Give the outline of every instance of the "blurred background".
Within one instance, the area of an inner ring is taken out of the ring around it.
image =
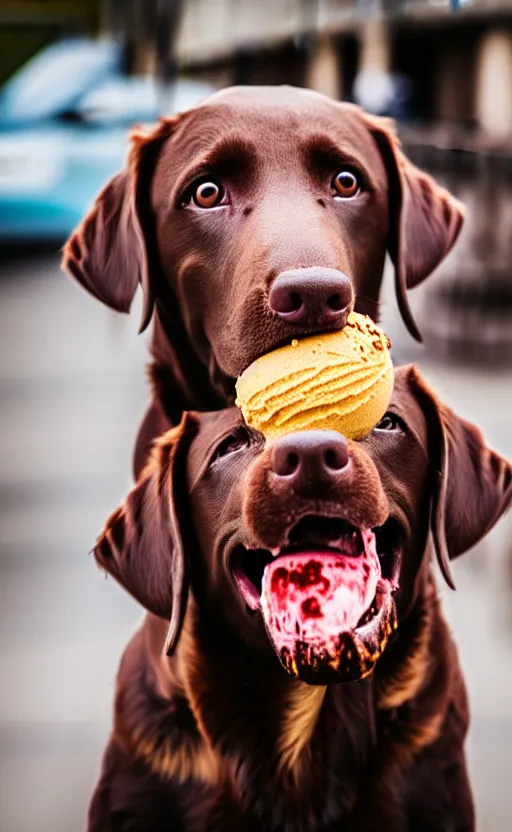
[[[109,0],[1,0],[0,11],[0,275],[0,832],[74,832],[82,829],[110,723],[114,679],[120,654],[143,612],[111,581],[105,581],[88,555],[104,519],[129,489],[134,438],[147,401],[144,367],[148,356],[145,336],[137,336],[138,309],[128,318],[107,311],[59,271],[59,248],[107,179],[123,166],[131,123],[152,123],[158,115],[187,108],[216,88],[232,84],[293,84],[317,89],[335,98],[358,102],[374,113],[395,116],[406,152],[467,204],[468,219],[457,246],[433,278],[410,295],[426,343],[422,347],[411,341],[396,314],[391,271],[387,266],[382,318],[398,362],[416,361],[447,402],[483,428],[490,443],[512,457],[512,0]],[[440,590],[462,655],[473,715],[468,751],[477,802],[479,831],[510,832],[512,742],[512,517],[507,517],[481,545],[454,565],[457,593]]]

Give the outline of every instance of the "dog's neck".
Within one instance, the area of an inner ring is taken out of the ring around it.
[[[209,621],[202,621],[193,603],[189,610],[176,657],[172,662],[174,678],[178,680],[206,746],[215,750],[222,765],[228,766],[235,788],[247,810],[258,817],[260,796],[273,794],[274,822],[278,826],[285,818],[309,812],[326,816],[349,813],[355,800],[358,779],[376,742],[373,683],[371,679],[349,686],[309,686],[287,675],[274,655],[262,655],[237,640],[230,628],[221,632]],[[337,728],[333,737],[332,725]]]

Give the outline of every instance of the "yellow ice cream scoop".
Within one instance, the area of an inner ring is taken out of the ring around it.
[[[343,331],[305,338],[260,357],[243,372],[236,384],[237,404],[241,409],[247,424],[271,438],[295,431],[315,429],[333,429],[352,439],[360,439],[369,433],[382,418],[389,403],[393,387],[393,368],[389,351],[390,343],[387,337],[368,316],[352,312]]]

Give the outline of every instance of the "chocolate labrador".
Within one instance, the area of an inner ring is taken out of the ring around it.
[[[89,832],[156,832],[188,830],[243,832],[471,832],[476,827],[463,747],[469,719],[466,694],[455,647],[437,599],[432,568],[433,552],[450,581],[450,559],[466,551],[490,529],[512,501],[512,465],[488,448],[480,432],[439,402],[412,366],[397,370],[390,410],[367,438],[354,443],[331,431],[296,432],[271,443],[246,427],[237,408],[184,416],[182,423],[157,441],[144,472],[123,506],[112,515],[94,550],[97,561],[151,612],[124,653],[118,678],[114,726],[89,816]]]
[[[128,312],[139,283],[144,293],[143,329],[154,315],[152,380],[154,396],[139,436],[135,465],[138,473],[146,459],[152,439],[180,421],[183,410],[214,410],[233,402],[235,378],[257,357],[304,334],[342,329],[352,308],[376,318],[386,251],[395,264],[397,302],[410,332],[420,338],[407,303],[406,290],[422,282],[450,251],[462,224],[462,208],[457,201],[404,157],[390,121],[370,116],[352,104],[335,102],[311,91],[289,87],[235,87],[217,93],[195,108],[162,122],[152,133],[134,135],[127,168],[110,182],[64,248],[63,266],[94,295],[115,310]]]

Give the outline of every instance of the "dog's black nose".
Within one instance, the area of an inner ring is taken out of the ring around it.
[[[275,279],[269,291],[269,305],[279,318],[291,324],[314,328],[327,326],[342,329],[345,325],[348,314],[352,311],[354,300],[353,288],[349,279],[343,272],[328,268],[314,267],[283,271]]]
[[[292,433],[275,441],[271,451],[271,469],[276,476],[290,484],[294,491],[305,496],[314,496],[316,492],[321,491],[336,485],[340,475],[349,463],[348,443],[345,437],[335,431],[327,430],[316,430]]]

